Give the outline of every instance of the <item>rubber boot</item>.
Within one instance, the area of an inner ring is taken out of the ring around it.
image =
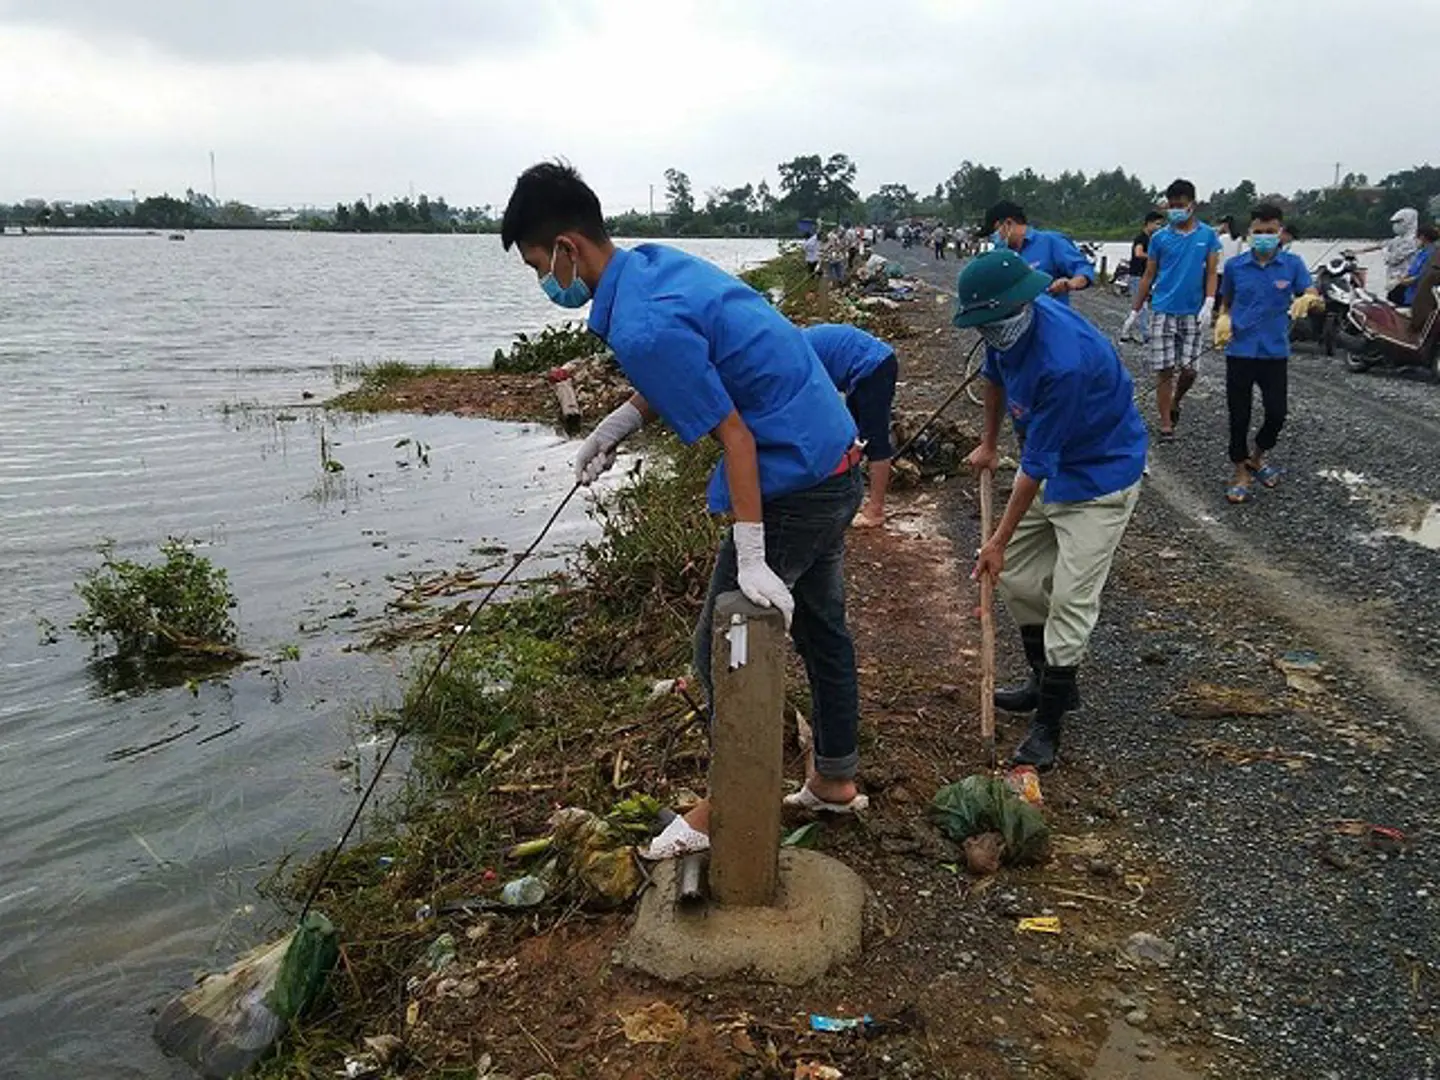
[[[1028,680],[1024,683],[996,689],[993,698],[996,707],[1009,713],[1024,713],[1034,711],[1038,705],[1040,690],[1040,674],[1045,665],[1044,624],[1020,626],[1021,639],[1027,661],[1031,670]]]
[[[1076,694],[1077,667],[1046,666],[1042,671],[1038,705],[1026,738],[1013,754],[1012,765],[1031,765],[1041,772],[1049,771],[1055,765],[1060,747],[1062,721],[1069,703]]]

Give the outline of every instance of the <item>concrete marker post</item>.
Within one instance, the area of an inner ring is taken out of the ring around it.
[[[710,776],[711,820],[711,854],[709,876],[712,897],[722,905],[740,907],[773,905],[778,884],[783,760],[784,661],[787,639],[783,615],[776,609],[758,607],[737,591],[718,596],[714,611],[712,657],[714,696]]]

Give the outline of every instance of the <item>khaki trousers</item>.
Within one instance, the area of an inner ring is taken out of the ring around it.
[[[1141,485],[1139,481],[1128,488],[1090,501],[1043,503],[1043,487],[1020,523],[1005,550],[1005,568],[998,581],[1000,594],[1019,625],[1045,625],[1046,664],[1059,667],[1078,667],[1100,613],[1101,595],[1117,548],[1138,501]]]

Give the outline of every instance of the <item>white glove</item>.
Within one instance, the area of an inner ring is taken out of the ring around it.
[[[644,424],[644,416],[635,405],[628,401],[602,419],[582,444],[577,454],[575,465],[575,475],[577,483],[589,486],[614,464],[618,444],[632,434],[640,430]]]
[[[1209,328],[1213,319],[1214,297],[1206,297],[1198,314],[1198,324],[1200,332],[1203,335]]]
[[[760,607],[768,608],[774,606],[783,613],[787,630],[790,626],[794,609],[794,600],[783,580],[768,566],[765,555],[765,533],[763,523],[736,522],[733,527],[733,537],[737,554],[739,588],[748,600]]]
[[[1139,312],[1132,309],[1127,315],[1122,325],[1119,335],[1123,338],[1128,336],[1138,320]]]

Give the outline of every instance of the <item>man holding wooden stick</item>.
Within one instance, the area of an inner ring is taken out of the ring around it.
[[[1000,423],[1008,407],[1021,448],[1019,467],[1006,508],[992,536],[979,549],[973,577],[996,579],[1001,596],[1019,625],[1031,676],[1024,685],[996,691],[995,705],[1011,712],[1034,712],[1028,736],[1013,755],[1013,763],[1047,770],[1057,761],[1063,716],[1078,704],[1077,671],[1100,611],[1100,598],[1115,551],[1137,503],[1149,438],[1135,402],[1133,383],[1110,342],[1086,319],[1045,295],[1051,278],[1030,268],[1019,255],[1002,249],[971,261],[958,277],[955,326],[976,329],[988,345],[982,375],[987,381],[983,439],[967,460],[977,474],[997,468]]]

